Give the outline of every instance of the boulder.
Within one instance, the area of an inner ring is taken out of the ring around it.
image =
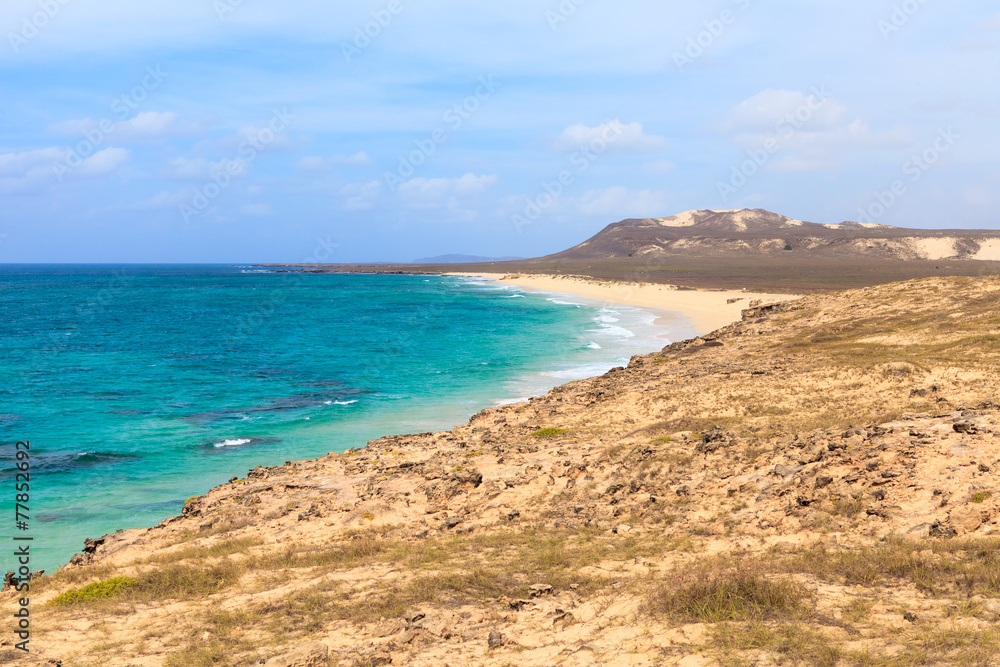
[[[959,534],[965,534],[973,532],[979,528],[983,522],[982,510],[969,505],[953,508],[950,515],[950,522]]]
[[[289,653],[271,658],[265,663],[265,667],[326,667],[328,663],[329,647],[323,642],[310,642],[299,645]]]

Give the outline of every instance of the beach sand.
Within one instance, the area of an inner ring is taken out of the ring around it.
[[[751,301],[759,300],[765,304],[798,298],[802,295],[788,294],[756,293],[739,291],[689,290],[679,290],[673,285],[601,281],[572,276],[491,274],[487,273],[455,273],[450,275],[474,276],[499,280],[519,288],[571,295],[608,302],[681,313],[690,319],[698,335],[704,335],[741,319],[741,311],[749,307]]]

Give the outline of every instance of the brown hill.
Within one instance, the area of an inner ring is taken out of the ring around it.
[[[626,257],[654,258],[678,255],[739,255],[801,253],[816,257],[861,257],[894,260],[1000,260],[1000,232],[984,230],[921,230],[852,222],[821,224],[800,221],[761,209],[740,209],[723,211],[703,210],[689,211],[665,218],[649,219],[629,219],[610,225],[590,239],[565,251],[549,256],[550,259],[606,259]]]
[[[996,388],[1000,383],[1000,278],[929,279],[821,295],[744,310],[742,321],[698,339],[680,342],[595,378],[569,383],[531,401],[485,410],[452,431],[382,438],[361,449],[267,469],[258,468],[187,503],[183,514],[148,530],[122,531],[91,542],[70,568],[32,583],[32,658],[39,664],[115,667],[262,664],[289,667],[393,665],[827,665],[996,665],[1000,649],[1000,413]],[[12,650],[13,632],[0,636],[0,661],[34,664]],[[16,595],[0,593],[0,615],[11,619]]]

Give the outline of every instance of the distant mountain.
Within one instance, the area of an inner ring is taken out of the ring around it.
[[[629,219],[612,224],[585,242],[547,258],[587,260],[632,257],[652,259],[675,256],[747,256],[790,253],[801,255],[835,257],[864,257],[894,260],[938,260],[953,259],[1000,260],[1000,230],[930,230],[901,228],[869,223],[845,222],[838,224],[818,224],[794,219],[761,209],[689,211],[665,218]]]
[[[413,264],[454,264],[471,263],[520,260],[525,258],[519,257],[486,257],[458,254],[448,254],[435,257],[423,258],[413,260]]]

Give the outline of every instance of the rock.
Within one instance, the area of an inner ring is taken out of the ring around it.
[[[780,465],[773,468],[773,473],[782,477],[788,477],[802,471],[805,466],[803,465],[784,466]]]
[[[995,619],[1000,617],[1000,601],[993,599],[982,599],[980,603],[984,612]]]
[[[531,597],[540,597],[549,593],[552,592],[553,588],[551,585],[537,583],[530,586],[529,587]]]
[[[452,636],[451,625],[446,619],[439,615],[426,617],[419,622],[419,627],[431,634],[442,638],[447,639]]]
[[[907,622],[914,623],[920,619],[916,615],[909,611],[905,611],[903,615],[904,620],[909,621]]]
[[[979,429],[974,423],[967,421],[953,423],[953,430],[958,433],[971,434],[975,434],[979,433]]]
[[[397,618],[384,621],[375,626],[372,632],[372,636],[379,638],[395,635],[405,630],[408,624],[402,619]]]
[[[503,634],[496,630],[490,630],[488,637],[488,646],[491,651],[502,646],[505,642],[505,638]]]
[[[732,433],[718,426],[714,426],[702,435],[698,444],[695,448],[696,453],[711,453],[726,445],[732,445],[736,442]]]
[[[299,645],[289,653],[269,659],[265,664],[265,667],[326,667],[328,663],[329,647],[323,642],[310,642]]]
[[[917,539],[929,536],[932,524],[928,523],[922,523],[908,529],[905,533],[905,537],[915,538]]]
[[[823,459],[826,452],[826,448],[821,446],[817,446],[803,450],[798,459],[799,464],[807,464],[817,462]]]
[[[560,609],[556,609],[554,612],[553,627],[564,630],[569,626],[576,622],[574,615],[570,612]]]
[[[957,535],[955,529],[939,521],[932,523],[928,534],[932,537],[952,538]]]
[[[983,522],[983,517],[980,509],[966,505],[952,509],[950,516],[950,522],[954,529],[960,534],[964,534],[973,532],[981,526]]]

